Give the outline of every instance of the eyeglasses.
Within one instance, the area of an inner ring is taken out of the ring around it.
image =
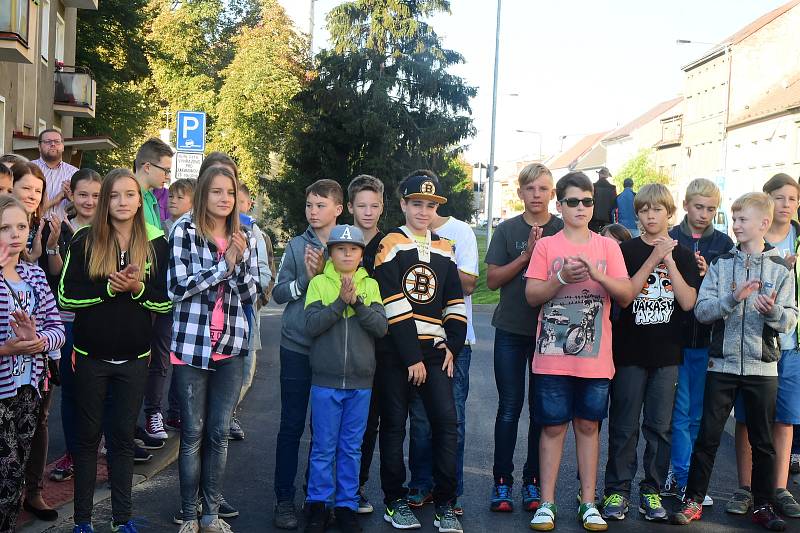
[[[51,140],[44,140],[40,141],[40,144],[51,146],[55,146],[63,144],[61,143],[63,142],[59,139],[55,139]]]
[[[578,198],[567,198],[560,201],[562,204],[566,204],[567,206],[572,208],[577,207],[580,202],[586,207],[590,207],[594,205],[594,199],[590,197],[580,199]]]
[[[171,169],[163,167],[155,163],[151,162],[149,162],[149,164],[161,170],[168,176],[171,174]]]

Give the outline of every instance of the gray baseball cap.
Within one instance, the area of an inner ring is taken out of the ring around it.
[[[358,228],[356,226],[343,224],[345,225],[336,225],[331,231],[327,244],[330,249],[331,245],[345,243],[354,244],[363,248],[365,247],[364,236],[362,231]]]

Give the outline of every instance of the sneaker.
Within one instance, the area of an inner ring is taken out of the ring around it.
[[[605,531],[608,529],[608,525],[603,519],[594,503],[584,503],[580,505],[578,512],[578,518],[581,522],[584,529],[588,531]]]
[[[89,523],[84,523],[82,524],[76,524],[73,528],[72,533],[94,533],[93,526]]]
[[[146,415],[145,420],[145,432],[150,438],[164,440],[168,438],[168,435],[164,427],[162,415],[161,413],[153,413],[155,414]]]
[[[455,514],[453,507],[449,503],[441,506],[437,506],[434,517],[433,525],[437,528],[440,533],[463,533],[463,528]]]
[[[539,531],[552,531],[555,527],[555,521],[557,510],[555,503],[549,502],[542,502],[530,522],[529,527],[534,530]]]
[[[513,502],[511,496],[512,485],[506,483],[504,478],[499,478],[495,483],[490,504],[490,510],[494,512],[513,512]]]
[[[627,498],[620,494],[616,493],[612,493],[604,498],[602,506],[602,517],[606,519],[619,520],[624,520],[629,508],[629,502]]]
[[[783,515],[790,518],[800,518],[800,505],[789,491],[785,489],[776,489],[776,509]]]
[[[417,489],[410,489],[407,497],[408,505],[413,508],[418,508],[422,506],[427,503],[432,503],[433,501],[432,493],[428,491],[424,493]]]
[[[406,499],[398,499],[386,506],[384,516],[384,520],[392,525],[396,529],[417,529],[421,528],[421,524],[411,510]]]
[[[362,530],[357,518],[357,512],[347,507],[336,507],[334,510],[335,520],[338,528],[341,533],[360,533]]]
[[[541,500],[541,496],[539,488],[534,482],[523,484],[522,491],[522,500],[524,509],[529,512],[535,512],[538,508]]]
[[[139,533],[133,518],[125,523],[117,526],[112,519],[111,526],[111,531],[114,533]]]
[[[245,433],[242,428],[240,423],[236,417],[232,415],[230,422],[229,439],[231,440],[240,441],[245,439]]]
[[[687,525],[692,521],[701,519],[703,510],[701,504],[689,498],[683,502],[679,511],[672,516],[671,523],[677,525]]]
[[[219,518],[215,518],[211,523],[206,526],[200,525],[200,533],[233,533],[231,527],[223,520]]]
[[[235,518],[240,515],[239,511],[227,502],[224,497],[220,496],[218,514],[219,517],[224,518]]]
[[[576,500],[579,507],[583,502],[582,491],[582,487],[579,487],[577,492],[576,495]],[[595,504],[598,500],[597,493],[595,491],[594,498],[594,500]]]
[[[752,521],[757,524],[770,531],[784,531],[786,528],[786,522],[777,515],[770,504],[765,504],[756,509],[755,509],[752,515]]]
[[[742,488],[738,488],[733,494],[730,500],[726,503],[725,510],[727,513],[739,515],[743,515],[747,514],[753,504],[752,494],[749,490]]]
[[[305,529],[305,533],[324,533],[328,520],[328,513],[324,502],[316,502],[308,504],[308,516]]]
[[[285,501],[281,502],[276,502],[274,510],[274,526],[280,529],[296,529],[298,526],[297,514],[295,506],[292,501]]]
[[[147,434],[145,430],[137,426],[135,430],[135,434],[134,443],[145,450],[155,450],[163,448],[166,440],[158,438],[154,438]]]
[[[166,430],[179,432],[181,429],[181,422],[180,418],[169,418],[164,421],[164,427]]]
[[[58,482],[66,481],[74,477],[74,464],[70,453],[66,452],[61,458],[56,461],[56,463],[51,471],[49,476],[50,480]]]
[[[190,521],[182,523],[182,527],[179,529],[178,533],[199,533],[200,529],[198,520],[190,520]]]
[[[363,486],[361,486],[358,491],[358,495],[359,499],[358,504],[358,514],[368,514],[374,511],[373,505],[371,504],[366,496],[365,490]]]
[[[151,454],[141,447],[135,444],[134,449],[134,463],[144,463],[152,459],[152,454]]]
[[[664,485],[660,491],[660,496],[664,497],[673,496],[677,496],[679,491],[679,486],[676,478],[671,468],[670,468],[667,475]]]
[[[647,521],[664,521],[667,517],[667,513],[662,504],[660,496],[657,492],[648,492],[640,494],[640,504],[639,511]]]
[[[172,522],[175,524],[180,525],[184,523],[182,510],[179,510],[173,517]],[[202,515],[202,503],[198,498],[197,505],[197,519],[199,520]]]
[[[707,507],[713,506],[714,502],[714,500],[707,494],[706,494],[703,499],[702,506]],[[685,495],[685,487],[683,491]]]
[[[460,497],[457,497],[454,504],[453,505],[453,509],[456,516],[463,516],[464,512],[463,503]]]
[[[790,458],[790,463],[789,470],[790,474],[800,474],[800,454],[791,453]]]

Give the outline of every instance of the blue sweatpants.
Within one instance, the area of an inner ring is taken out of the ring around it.
[[[311,418],[313,431],[306,502],[311,503],[326,503],[333,500],[336,507],[346,507],[358,511],[358,495],[361,454],[361,446],[368,416],[371,393],[371,389],[336,389],[316,386],[312,386],[310,396],[312,414]],[[334,463],[336,468],[334,476]]]
[[[695,349],[686,347],[683,351],[684,360],[679,369],[678,380],[672,419],[672,438],[671,457],[672,469],[679,486],[685,487],[687,482],[690,460],[693,447],[699,431],[703,410],[703,400],[708,361],[708,348]]]

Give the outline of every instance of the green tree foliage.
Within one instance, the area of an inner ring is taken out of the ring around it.
[[[614,181],[618,190],[622,190],[625,178],[631,178],[634,183],[634,190],[638,190],[642,186],[649,183],[658,183],[663,184],[669,187],[673,184],[671,178],[667,175],[658,171],[655,167],[652,161],[652,157],[653,153],[651,149],[642,149],[618,171],[614,177]]]
[[[84,154],[83,165],[94,168],[102,172],[114,167],[131,165],[137,142],[145,133],[148,123],[157,111],[156,104],[147,92],[150,70],[147,57],[149,50],[149,44],[145,37],[151,22],[150,14],[145,8],[147,0],[103,0],[97,10],[78,10],[76,65],[89,67],[93,73],[97,82],[96,115],[95,119],[75,119],[75,134],[87,136],[110,136],[119,146],[118,150],[90,152]]]
[[[476,92],[460,78],[449,73],[448,68],[463,61],[461,54],[443,47],[438,36],[424,19],[435,13],[449,10],[449,3],[441,0],[354,0],[335,7],[327,18],[334,50],[321,52],[316,58],[318,74],[295,99],[303,118],[296,123],[288,139],[284,166],[277,179],[267,182],[273,215],[282,219],[284,229],[295,233],[305,227],[303,198],[305,187],[319,178],[334,178],[344,186],[357,174],[372,174],[383,180],[387,190],[384,226],[396,225],[403,219],[395,194],[399,181],[416,168],[428,168],[438,173],[450,200],[450,214],[463,218],[470,218],[472,192],[467,183],[469,174],[458,162],[459,145],[474,132],[468,102]]]
[[[262,9],[256,27],[245,27],[233,40],[236,50],[232,60],[222,74],[223,82],[218,98],[213,136],[213,149],[225,151],[237,161],[242,177],[253,190],[262,188],[258,178],[268,173],[271,167],[271,154],[280,153],[289,126],[294,120],[294,106],[290,103],[304,86],[307,70],[305,62],[307,42],[292,29],[291,24],[283,9],[276,0],[262,0]]]

